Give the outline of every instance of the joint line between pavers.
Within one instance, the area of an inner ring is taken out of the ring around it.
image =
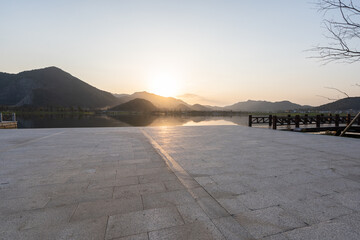
[[[107,219],[105,227],[104,236],[104,240],[106,240],[106,235],[108,226],[109,218],[111,216],[107,216]]]
[[[75,213],[79,206],[79,203],[76,204],[78,205],[76,205],[74,210],[71,215],[68,221],[69,222],[70,222]]]

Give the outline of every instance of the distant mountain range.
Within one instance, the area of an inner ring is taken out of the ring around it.
[[[159,110],[154,104],[147,100],[139,98],[137,98],[121,104],[109,109],[111,111],[127,111],[146,112],[150,112]]]
[[[292,103],[289,101],[272,102],[264,101],[257,101],[249,100],[245,102],[239,102],[229,106],[224,107],[225,110],[239,111],[252,112],[250,111],[261,112],[274,112],[291,110],[295,110],[308,109],[312,107],[310,106],[303,106],[298,104]]]
[[[108,92],[100,90],[88,84],[56,67],[49,67],[47,68],[21,72],[17,74],[0,73],[0,105],[22,106],[26,105],[35,106],[58,106],[69,107],[74,106],[92,108],[103,108],[116,105],[120,100]]]
[[[163,110],[184,111],[206,111],[210,110],[210,109],[206,107],[199,104],[191,105],[179,99],[178,99],[171,97],[164,97],[151,93],[149,93],[145,91],[141,92],[136,92],[130,95],[114,94],[116,95],[113,95],[118,97],[120,101],[124,103],[134,99],[144,99],[149,101],[155,105],[159,110]]]
[[[208,106],[197,104],[191,105],[182,100],[171,97],[164,97],[154,94],[146,92],[138,92],[131,94],[113,94],[98,89],[60,69],[55,67],[46,68],[21,72],[17,74],[0,73],[0,105],[11,106],[28,106],[43,107],[50,106],[73,107],[83,107],[93,109],[110,109],[116,111],[148,111],[162,110],[183,111],[232,111],[255,112],[273,112],[297,110],[340,111],[351,110],[360,110],[360,97],[353,97],[343,99],[316,107],[305,106],[286,101],[274,102],[249,100],[245,102],[240,102],[224,107],[212,106]]]
[[[313,108],[313,110],[322,111],[334,111],[338,110],[347,111],[353,110],[351,111],[360,111],[360,97],[351,97],[347,98],[341,99],[331,103],[326,104],[316,107]]]

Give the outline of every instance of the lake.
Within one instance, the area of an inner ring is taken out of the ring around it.
[[[64,128],[87,127],[127,127],[158,126],[188,126],[211,125],[239,125],[248,126],[248,115],[236,116],[165,116],[143,115],[120,115],[116,116],[104,115],[73,115],[51,114],[46,114],[44,115],[17,115],[18,128]]]

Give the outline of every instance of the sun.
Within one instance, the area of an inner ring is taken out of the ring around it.
[[[150,92],[154,93],[155,94],[166,97],[175,97],[178,92],[178,84],[175,78],[166,74],[160,74],[150,80],[149,85]]]

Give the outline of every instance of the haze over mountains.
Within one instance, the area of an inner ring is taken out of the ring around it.
[[[268,112],[283,111],[295,109],[310,109],[311,107],[312,106],[301,105],[293,103],[289,101],[272,102],[264,101],[259,101],[249,100],[245,102],[239,102],[229,106],[224,107],[225,110],[242,111],[255,111],[252,109],[256,109],[256,111],[261,112]]]
[[[343,99],[314,108],[310,106],[304,106],[286,101],[274,102],[249,100],[245,102],[240,102],[224,107],[210,106],[206,106],[198,104],[191,105],[182,100],[171,97],[164,97],[154,94],[146,92],[138,92],[131,94],[113,94],[96,88],[60,69],[55,67],[50,67],[46,68],[21,72],[17,74],[0,73],[0,105],[11,106],[26,106],[45,107],[47,106],[78,107],[94,109],[108,109],[122,111],[153,111],[157,110],[186,111],[233,111],[256,112],[273,112],[295,110],[322,110],[326,111],[345,110],[351,109],[356,110],[360,110],[360,97],[355,97]]]

